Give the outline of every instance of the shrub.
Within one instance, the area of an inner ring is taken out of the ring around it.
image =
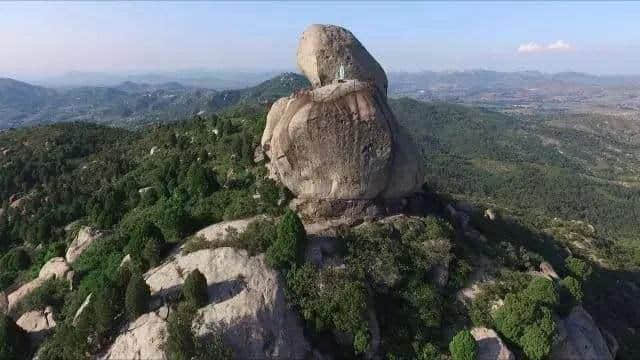
[[[299,264],[304,256],[304,248],[306,241],[306,233],[303,225],[300,219],[295,212],[288,210],[280,221],[277,228],[277,234],[275,240],[267,250],[267,262],[274,268],[279,269],[291,267],[294,264]]]
[[[95,329],[98,335],[102,337],[106,336],[115,324],[114,320],[122,308],[122,296],[117,288],[115,288],[109,284],[107,284],[96,293],[94,294],[92,299],[93,305],[93,310]]]
[[[550,352],[553,340],[553,336],[555,332],[555,325],[551,313],[548,309],[543,309],[542,316],[539,320],[525,328],[519,343],[527,357],[532,360],[541,360],[547,357]]]
[[[176,310],[170,313],[167,326],[167,332],[168,336],[164,351],[167,358],[174,360],[192,360],[196,353],[195,339],[192,331],[192,324],[196,311],[192,303],[181,303]]]
[[[453,360],[473,360],[476,358],[477,350],[477,344],[475,340],[471,334],[469,330],[462,330],[455,335],[449,345],[449,349],[451,353]]]
[[[27,359],[29,354],[29,340],[25,331],[21,328],[8,316],[4,314],[0,314],[0,359],[7,360],[12,360]]]
[[[150,298],[150,289],[148,285],[144,280],[141,274],[136,273],[132,275],[126,290],[125,301],[126,312],[130,320],[134,320],[139,316],[145,313],[148,307],[148,303]]]
[[[436,290],[433,287],[426,283],[412,282],[403,294],[403,296],[411,306],[415,309],[418,316],[421,321],[423,326],[428,327],[435,328],[440,326],[442,301],[440,296]]]
[[[19,271],[27,269],[31,264],[31,259],[28,253],[24,249],[20,248],[16,248],[11,250],[3,256],[0,260],[0,265],[4,271]]]
[[[151,237],[146,239],[146,243],[142,252],[142,256],[145,261],[152,267],[159,265],[162,259],[162,254],[164,246],[164,242],[160,239],[155,237]]]
[[[197,268],[188,275],[184,283],[183,292],[185,300],[197,308],[204,306],[208,303],[207,282],[205,277]]]
[[[286,273],[287,295],[291,302],[298,306],[303,317],[312,324],[318,331],[334,329],[354,336],[354,350],[358,353],[364,351],[368,346],[368,327],[365,315],[367,307],[367,292],[365,286],[359,281],[350,277],[347,273],[338,269],[331,269],[317,270],[310,263],[306,263],[300,267],[295,265]]]
[[[565,259],[565,264],[568,270],[575,278],[585,281],[591,276],[593,270],[591,265],[580,259],[570,256]]]
[[[532,323],[535,319],[536,313],[536,306],[529,301],[518,294],[508,294],[505,298],[504,305],[497,310],[494,317],[495,324],[499,332],[508,340],[514,343],[518,343],[524,331],[524,327],[528,324]]]
[[[574,299],[576,303],[581,303],[584,295],[581,283],[573,277],[567,276],[561,281],[561,285],[571,294]]]
[[[552,307],[558,305],[558,295],[553,282],[545,278],[539,277],[534,277],[531,281],[527,287],[523,292],[523,295],[528,298],[531,302],[535,303],[542,304]]]
[[[22,313],[34,310],[43,309],[48,306],[52,306],[56,312],[59,312],[63,305],[65,300],[65,296],[69,293],[69,286],[66,280],[52,278],[46,281],[39,287],[22,299],[18,306],[17,311],[18,313]]]
[[[417,359],[420,360],[436,360],[440,359],[440,353],[438,349],[431,343],[427,343],[423,345],[422,345],[420,349],[417,351]]]

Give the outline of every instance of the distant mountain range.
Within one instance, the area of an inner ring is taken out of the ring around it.
[[[50,89],[10,79],[0,79],[0,129],[30,125],[70,121],[84,121],[130,127],[142,125],[151,122],[165,122],[179,120],[191,115],[211,113],[239,103],[260,104],[267,104],[279,97],[290,94],[295,89],[308,86],[306,79],[294,73],[285,73],[257,85],[242,89],[221,91],[187,86],[174,82],[156,84],[138,83],[127,81],[112,87],[92,87],[86,86],[67,89]]]
[[[196,113],[211,113],[242,102],[265,104],[296,89],[308,86],[307,80],[299,74],[285,73],[271,78],[255,86],[246,86],[240,89],[225,90],[215,89],[210,86],[215,82],[214,73],[196,72],[183,72],[172,75],[137,75],[119,83],[108,86],[80,86],[49,88],[9,79],[0,79],[0,129],[28,125],[79,120],[123,126],[136,126],[151,122],[175,121]],[[438,101],[487,107],[504,112],[526,114],[553,112],[596,113],[610,115],[621,115],[635,119],[640,113],[640,76],[600,76],[571,72],[552,74],[529,71],[507,73],[481,70],[470,71],[447,72],[390,73],[390,95],[394,97],[408,97],[425,101]],[[239,75],[234,84],[221,73],[217,87],[224,83],[230,87],[245,83],[256,84],[258,78],[267,74],[246,73]],[[78,84],[99,82],[101,74],[74,73],[67,75],[67,86],[74,78]],[[114,81],[113,76],[102,80]]]

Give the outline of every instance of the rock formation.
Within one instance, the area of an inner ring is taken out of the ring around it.
[[[297,57],[299,66],[313,85],[314,89],[304,90],[275,102],[268,115],[266,127],[261,141],[262,149],[270,160],[268,166],[271,176],[279,180],[300,199],[346,200],[398,199],[420,191],[424,178],[418,148],[407,133],[399,126],[387,102],[386,92],[387,82],[385,73],[376,61],[350,32],[340,27],[325,25],[314,25],[305,31],[300,41]]]
[[[588,312],[580,306],[576,306],[566,318],[558,321],[558,334],[556,343],[553,348],[550,357],[551,360],[566,360],[571,359],[594,360],[612,360],[613,358],[606,341],[599,329]]]
[[[67,262],[71,264],[96,240],[103,236],[103,233],[100,231],[87,226],[83,226],[85,227],[80,228],[76,236],[72,242],[67,250],[65,257]]]
[[[56,325],[53,315],[53,309],[49,305],[46,309],[30,311],[23,314],[16,322],[16,324],[25,330],[28,334],[33,345],[34,344],[38,344],[43,341],[45,337],[49,334]]]
[[[225,342],[233,348],[236,357],[242,359],[301,359],[310,353],[310,346],[304,337],[301,323],[294,311],[287,306],[281,280],[276,271],[267,267],[264,255],[250,257],[246,251],[227,247],[213,249],[204,249],[184,255],[177,255],[166,263],[147,272],[145,277],[154,298],[170,298],[178,293],[187,275],[196,268],[200,270],[207,280],[210,303],[199,310],[202,320],[196,329],[200,335],[206,334],[212,326],[222,326]],[[161,346],[166,340],[166,316],[162,316],[161,312],[152,312],[142,316],[130,324],[116,339],[103,358],[108,359],[133,359],[162,358]]]
[[[52,278],[63,279],[71,269],[63,257],[57,257],[51,259],[46,263],[42,267],[37,278],[23,285],[8,295],[8,311],[13,310],[17,304],[29,294],[42,285],[47,280]]]
[[[506,345],[494,330],[481,327],[476,327],[471,330],[471,333],[478,345],[478,351],[476,359],[479,360],[515,360],[514,354],[510,351]]]

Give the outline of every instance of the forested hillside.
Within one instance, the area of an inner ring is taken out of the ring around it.
[[[555,126],[545,118],[519,118],[481,109],[440,103],[425,103],[404,98],[391,103],[397,118],[411,129],[418,142],[423,145],[428,185],[433,190],[461,198],[501,208],[524,219],[538,229],[550,228],[554,218],[570,221],[583,221],[594,226],[604,242],[601,250],[608,253],[619,265],[640,266],[640,246],[637,235],[640,224],[640,195],[636,179],[640,156],[640,148],[636,145],[622,142],[613,136],[597,135],[591,132]]]
[[[289,307],[299,313],[313,347],[339,358],[364,358],[373,345],[389,359],[447,359],[469,347],[467,327],[482,326],[496,329],[518,358],[541,360],[548,355],[559,323],[579,303],[620,342],[619,359],[636,359],[638,338],[631,330],[638,326],[637,288],[639,259],[636,215],[640,202],[632,180],[637,165],[635,156],[612,156],[618,151],[634,154],[635,144],[577,129],[558,126],[557,118],[518,118],[482,109],[404,99],[389,100],[396,117],[409,128],[422,148],[427,177],[428,214],[420,217],[404,217],[339,229],[334,237],[341,242],[331,255],[344,260],[345,267],[318,266],[304,256],[306,247],[317,246],[318,237],[306,233],[297,215],[285,209],[291,193],[267,177],[261,158],[253,158],[266,122],[266,100],[308,85],[295,77],[270,81],[249,91],[227,93],[234,105],[216,114],[196,115],[130,130],[77,122],[8,130],[0,134],[0,252],[0,290],[11,293],[40,278],[43,266],[56,257],[63,257],[86,226],[102,235],[70,264],[74,275],[70,287],[65,279],[50,279],[14,304],[9,313],[13,318],[51,306],[57,325],[38,348],[40,360],[76,360],[104,353],[139,315],[157,308],[158,297],[151,297],[142,275],[164,263],[206,249],[215,250],[228,245],[246,250],[249,257],[264,253],[268,266],[280,273]],[[231,358],[231,350],[221,339],[225,329],[216,329],[213,340],[192,332],[190,325],[196,310],[209,302],[202,294],[202,281],[195,272],[171,306],[165,355],[190,354],[195,358]],[[268,216],[216,244],[193,235],[198,229],[226,220],[243,219],[260,214]],[[544,263],[552,266],[562,279],[551,283],[536,272]],[[482,291],[471,304],[459,299],[474,285]],[[17,329],[14,335],[0,339],[17,349],[23,337]],[[76,315],[91,293],[94,299],[83,318]],[[477,281],[490,272],[495,283]],[[370,326],[372,312],[378,320],[375,332]],[[497,313],[493,306],[503,299],[505,304]],[[460,217],[476,232],[470,236]],[[8,316],[1,325],[14,330]],[[17,359],[37,350],[29,346]],[[130,265],[121,265],[126,255],[130,255]]]

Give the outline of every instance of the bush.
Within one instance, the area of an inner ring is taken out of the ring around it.
[[[192,332],[192,324],[196,311],[192,303],[181,303],[176,310],[170,313],[167,326],[167,332],[168,336],[164,351],[167,358],[174,360],[190,360],[195,356],[196,352],[195,338]]]
[[[0,265],[3,271],[19,271],[27,269],[31,264],[31,259],[28,253],[24,249],[20,248],[16,248],[11,250],[3,256],[0,260]]]
[[[164,247],[164,242],[160,239],[155,237],[151,237],[146,239],[146,243],[142,252],[142,256],[145,261],[152,267],[159,265],[162,259],[162,254]]]
[[[306,241],[306,233],[303,225],[300,219],[295,212],[288,210],[279,223],[277,229],[277,234],[275,240],[267,250],[267,262],[274,268],[279,269],[291,267],[292,265],[301,263],[304,256],[304,249]]]
[[[66,280],[58,279],[49,279],[21,300],[16,311],[19,313],[23,313],[29,311],[43,309],[48,306],[52,306],[56,312],[59,312],[63,305],[67,294],[69,293],[69,285]]]
[[[425,343],[417,352],[417,359],[420,360],[436,360],[440,359],[440,353],[436,346],[435,346],[431,343]]]
[[[205,277],[197,268],[188,275],[184,283],[183,289],[183,293],[185,300],[197,308],[203,307],[208,303],[207,282]]]
[[[411,306],[415,309],[418,316],[421,321],[423,326],[432,328],[436,328],[440,326],[441,318],[442,299],[438,293],[431,285],[424,283],[412,282],[403,294],[403,296]]]
[[[543,309],[542,316],[539,320],[525,328],[519,343],[527,357],[532,360],[542,360],[550,353],[554,335],[556,328],[550,311]]]
[[[354,350],[358,353],[367,350],[369,341],[368,326],[366,319],[367,299],[367,292],[365,286],[359,281],[350,277],[347,273],[338,269],[331,269],[317,270],[312,264],[306,263],[301,267],[294,265],[286,275],[287,295],[290,301],[298,306],[303,317],[313,325],[316,330],[321,331],[334,329],[354,336]]]
[[[120,291],[109,284],[107,284],[95,294],[92,300],[93,304],[93,310],[95,329],[97,333],[100,337],[106,337],[115,324],[114,318],[115,319],[123,306]]]
[[[477,353],[477,344],[475,340],[471,334],[469,330],[462,330],[455,335],[449,345],[449,349],[451,353],[453,360],[475,360]]]
[[[568,270],[574,277],[583,281],[588,280],[591,275],[593,270],[591,265],[580,259],[570,256],[565,259],[565,264]]]
[[[527,288],[523,291],[523,295],[529,299],[533,303],[543,304],[548,306],[555,307],[558,303],[558,295],[553,282],[545,278],[539,277],[534,277],[529,284]]]
[[[132,275],[126,290],[125,301],[126,312],[130,320],[134,320],[138,317],[146,312],[150,297],[150,289],[148,285],[144,280],[141,274],[136,273]]]
[[[575,303],[581,303],[584,295],[581,283],[573,277],[568,276],[561,281],[561,285],[571,294],[575,301]]]
[[[25,331],[21,328],[8,316],[4,314],[0,314],[0,359],[7,360],[16,360],[29,358],[29,340]]]

